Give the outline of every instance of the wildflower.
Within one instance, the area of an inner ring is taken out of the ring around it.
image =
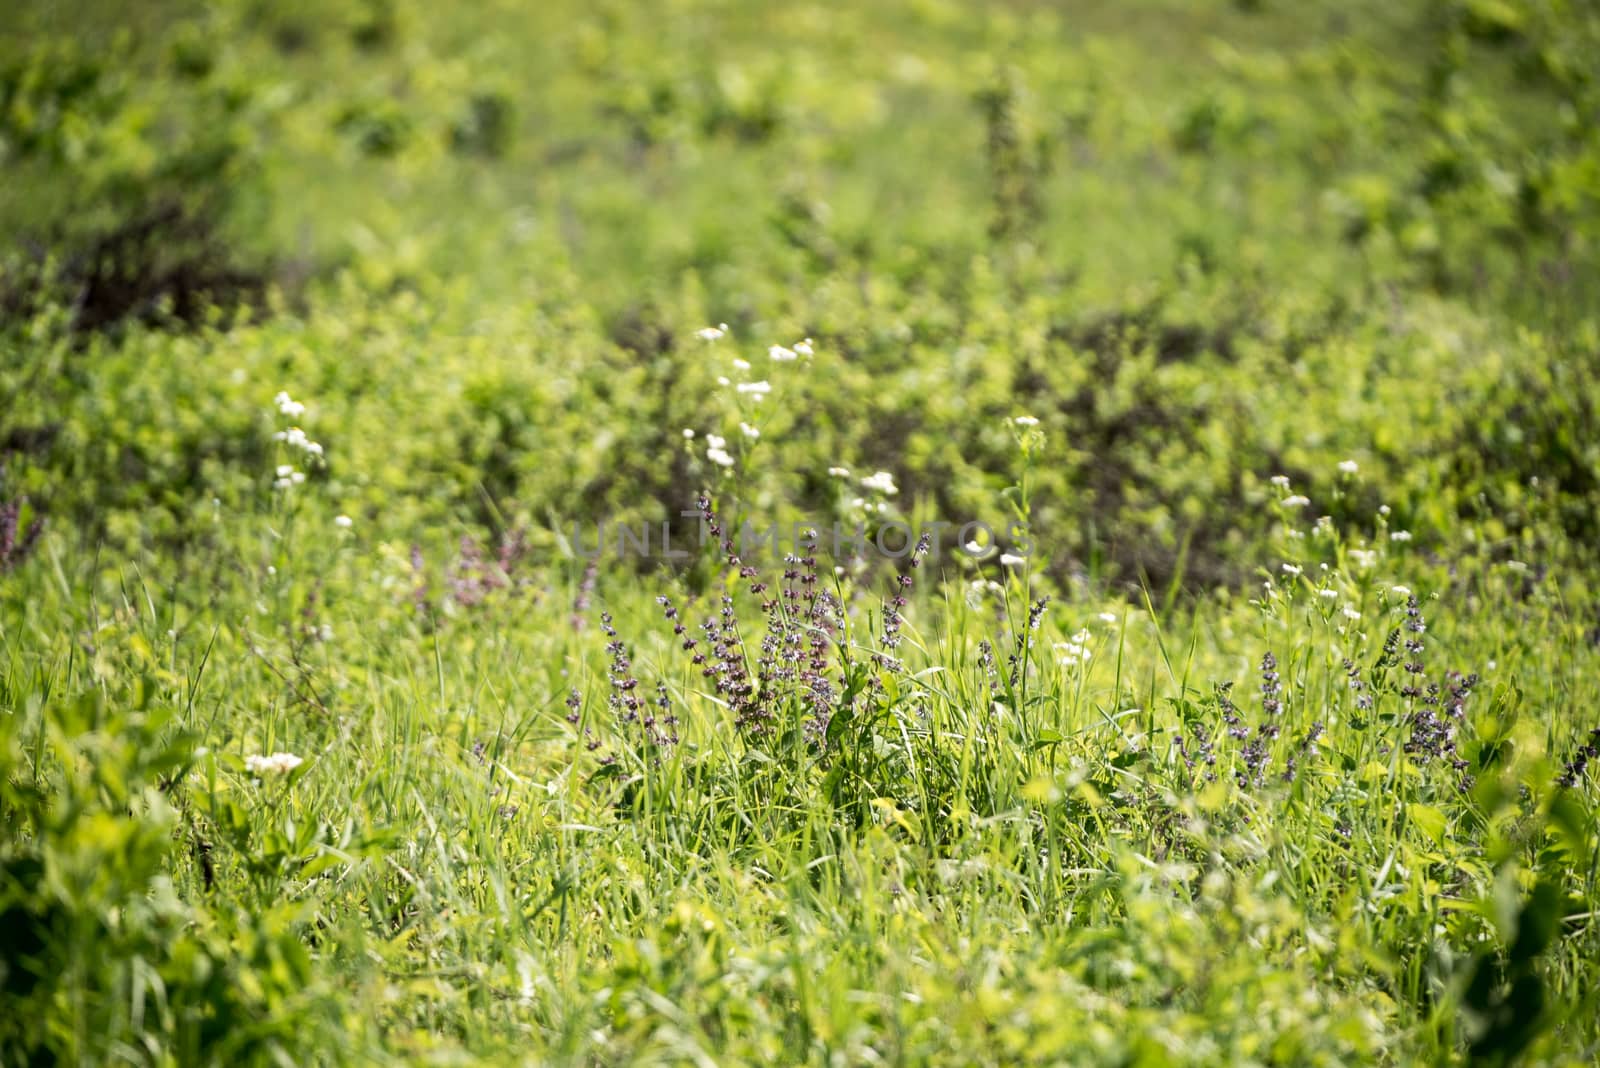
[[[1263,712],[1271,717],[1279,714],[1282,709],[1281,698],[1281,680],[1277,668],[1277,661],[1270,651],[1263,655],[1260,669],[1262,681],[1260,689],[1263,697]]]
[[[1281,566],[1283,571],[1287,574],[1297,576],[1302,574],[1303,570],[1301,567],[1290,563],[1283,563]]]
[[[682,431],[682,435],[685,440],[693,440],[697,433],[691,428],[684,428]]]
[[[735,462],[734,457],[724,449],[715,446],[707,448],[706,457],[709,461],[725,468],[732,467]]]
[[[1354,475],[1359,471],[1359,466],[1355,460],[1344,460],[1337,465],[1340,472],[1346,475]]]
[[[894,483],[892,474],[885,471],[880,471],[862,479],[861,484],[864,488],[877,491],[887,495],[894,495],[899,491]]]
[[[1282,474],[1273,476],[1270,479],[1271,484],[1279,488],[1286,489],[1290,486],[1290,481],[1288,477]]]
[[[274,402],[280,412],[291,417],[298,417],[304,413],[305,409],[304,404],[294,401],[286,391],[280,391],[274,398]]]
[[[1034,417],[1025,415],[1016,417],[1012,420],[1018,427],[1030,428],[1039,425],[1039,420]]]
[[[1410,532],[1402,530],[1398,530],[1390,533],[1390,540],[1393,542],[1408,542],[1412,540],[1412,536]]]
[[[844,467],[835,466],[828,468],[827,472],[831,477],[840,478],[845,478],[849,477],[849,470]]]
[[[1013,554],[1007,553],[999,556],[999,561],[1002,566],[1011,567],[1016,567],[1023,566],[1027,562],[1025,557]]]
[[[1059,664],[1070,667],[1079,665],[1091,659],[1091,652],[1083,641],[1078,640],[1078,635],[1072,641],[1055,643],[1053,649]]]
[[[812,338],[806,338],[794,345],[794,352],[800,356],[810,358],[814,353]]]
[[[1342,614],[1348,619],[1354,621],[1358,621],[1362,618],[1359,611],[1351,605],[1347,604],[1342,609]]]
[[[745,422],[740,422],[740,429],[743,435],[750,440],[757,440],[760,436],[760,432],[758,428]]]
[[[988,554],[993,547],[989,545],[984,545],[974,540],[968,542],[963,546],[963,550],[969,555],[975,557],[982,557]]]
[[[1378,515],[1386,517],[1391,513],[1391,508],[1386,504],[1382,504],[1378,510]]]
[[[725,376],[718,376],[716,380],[719,386],[727,386],[731,384],[731,380]]]
[[[1111,612],[1103,612],[1097,617],[1102,621],[1108,624],[1114,624],[1118,622],[1118,616]]]
[[[1377,557],[1376,551],[1363,549],[1352,549],[1349,553],[1351,560],[1364,569],[1370,568],[1375,564]]]
[[[302,764],[304,759],[296,755],[285,752],[279,752],[267,755],[252,755],[245,758],[246,768],[253,774],[259,776],[267,774],[286,774]]]
[[[721,323],[716,326],[701,328],[694,333],[696,337],[707,342],[714,342],[721,339],[727,335],[729,328],[726,323]]]
[[[777,362],[786,362],[795,360],[798,355],[797,351],[780,345],[773,345],[769,347],[768,354],[770,359]]]
[[[1413,594],[1409,587],[1402,585],[1395,585],[1390,587],[1392,592],[1403,597],[1409,597]]]
[[[1318,589],[1318,596],[1327,599],[1337,599],[1339,595],[1338,591],[1330,588]]]
[[[1307,506],[1311,503],[1308,497],[1301,495],[1292,495],[1284,498],[1280,503],[1285,507],[1290,508],[1299,508]]]
[[[334,524],[341,529],[349,529],[353,527],[353,520],[348,515],[340,514],[334,518]]]
[[[757,396],[763,396],[771,392],[770,382],[764,381],[741,383],[736,386],[738,393]]]
[[[741,358],[736,358],[732,360],[732,365],[736,370],[745,371],[750,369],[751,365],[748,361]]]

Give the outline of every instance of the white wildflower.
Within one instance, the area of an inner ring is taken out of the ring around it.
[[[736,358],[732,360],[732,365],[736,370],[743,371],[748,371],[751,367],[750,362],[741,358]]]
[[[682,435],[685,440],[693,440],[697,433],[691,428],[684,428],[682,431]]]
[[[1408,542],[1412,540],[1412,536],[1410,532],[1403,530],[1398,530],[1390,533],[1390,540],[1394,542]]]
[[[718,376],[717,380],[716,380],[719,386],[726,386],[731,384],[731,380],[725,376]]]
[[[1092,654],[1085,644],[1088,637],[1087,632],[1081,632],[1070,641],[1054,643],[1053,648],[1059,665],[1070,667],[1080,665],[1090,659]]]
[[[304,404],[294,401],[286,391],[280,391],[274,398],[274,402],[280,412],[291,417],[298,417],[304,413],[305,409]]]
[[[741,421],[740,426],[741,433],[748,439],[755,440],[760,437],[760,432],[758,428],[750,424]]]
[[[1377,555],[1376,550],[1360,549],[1353,549],[1349,551],[1350,559],[1363,569],[1371,568],[1376,563]]]
[[[1311,503],[1309,498],[1302,495],[1291,495],[1283,499],[1281,503],[1284,507],[1291,508],[1299,508],[1307,506]]]
[[[1039,420],[1033,416],[1022,415],[1014,418],[1013,422],[1018,426],[1026,428],[1034,427],[1039,425]]]
[[[246,769],[255,775],[276,774],[286,774],[302,764],[302,757],[286,752],[279,752],[267,755],[252,755],[245,758]]]
[[[1391,586],[1391,592],[1406,598],[1412,595],[1412,591],[1409,587],[1402,585],[1395,585]]]
[[[1359,466],[1355,460],[1343,460],[1337,466],[1339,471],[1346,475],[1354,475],[1359,471]]]
[[[829,467],[827,472],[831,477],[840,478],[848,478],[850,473],[847,468],[839,466]]]
[[[779,362],[786,362],[795,360],[798,355],[797,351],[780,345],[773,345],[769,347],[768,354],[771,360]]]
[[[770,383],[764,380],[755,382],[741,383],[736,387],[739,393],[748,395],[763,396],[771,392],[771,388]]]
[[[719,435],[709,432],[706,436],[707,447],[713,449],[724,449],[726,446],[726,439]]]
[[[1271,477],[1270,481],[1272,485],[1281,488],[1286,489],[1290,486],[1290,481],[1288,477],[1280,474]]]
[[[726,323],[721,323],[716,326],[701,328],[694,333],[696,337],[707,342],[713,342],[721,339],[727,335],[729,328]]]
[[[1339,595],[1338,591],[1330,588],[1318,589],[1318,596],[1328,600],[1337,599]]]
[[[1297,576],[1302,574],[1303,569],[1299,566],[1289,563],[1283,563],[1281,567],[1284,572],[1288,574]]]
[[[814,353],[812,338],[805,338],[794,346],[795,353],[800,356],[810,358]]]
[[[895,495],[898,491],[891,473],[884,471],[880,471],[861,479],[861,484],[864,488],[880,492],[886,495]]]
[[[735,461],[732,455],[722,448],[714,447],[709,447],[706,452],[706,457],[709,461],[725,468],[734,466]]]
[[[1116,624],[1119,618],[1115,613],[1109,612],[1101,612],[1098,617],[1101,621],[1110,624]]]
[[[1013,554],[1007,553],[999,556],[999,561],[1002,566],[1011,567],[1016,567],[1023,566],[1027,562],[1025,557]]]
[[[341,514],[335,517],[334,522],[337,527],[344,529],[349,529],[353,527],[353,521],[349,515]]]

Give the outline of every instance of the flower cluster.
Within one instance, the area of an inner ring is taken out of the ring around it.
[[[1087,665],[1091,655],[1088,644],[1092,636],[1087,629],[1082,629],[1073,635],[1069,641],[1055,643],[1054,650],[1058,663],[1064,667],[1073,668]]]
[[[296,424],[275,432],[272,438],[298,454],[306,465],[322,464],[325,458],[323,446],[318,442],[311,440],[303,429]],[[274,487],[283,490],[305,482],[306,475],[292,463],[279,463],[275,468]],[[296,420],[305,413],[305,404],[294,400],[286,391],[281,391],[274,397],[274,403],[280,414]]]
[[[27,503],[25,496],[0,502],[0,575],[10,571],[30,555],[36,546],[44,525],[41,519],[35,517],[25,532],[21,530],[22,509]],[[0,479],[5,471],[0,467]]]
[[[1589,731],[1587,743],[1578,749],[1572,760],[1567,762],[1562,773],[1556,780],[1558,786],[1572,788],[1582,779],[1591,760],[1600,759],[1600,726]]]
[[[302,764],[304,759],[289,752],[276,752],[268,755],[250,755],[245,758],[246,769],[256,776],[277,775],[287,774]]]

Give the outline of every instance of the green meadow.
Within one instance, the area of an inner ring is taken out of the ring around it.
[[[0,34],[0,1064],[1588,1065],[1600,1058],[1600,15],[1592,0],[893,0],[470,0],[12,0]]]

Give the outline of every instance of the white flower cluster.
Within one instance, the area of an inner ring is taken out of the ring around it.
[[[968,585],[966,596],[967,604],[974,608],[980,608],[991,598],[998,600],[1003,600],[1005,595],[1005,587],[996,581],[979,578],[973,578]]]
[[[252,755],[245,758],[246,768],[253,774],[259,776],[270,774],[287,774],[303,763],[302,757],[286,752],[279,752],[266,755]]]
[[[776,362],[789,362],[801,357],[811,357],[814,353],[813,341],[809,337],[795,344],[792,348],[779,345],[773,345],[769,347],[768,354],[770,359]]]
[[[860,482],[863,488],[888,495],[895,495],[898,491],[891,473],[884,471],[879,471],[870,476],[863,477]]]
[[[1069,641],[1054,643],[1054,649],[1058,663],[1064,666],[1072,667],[1085,665],[1092,655],[1087,645],[1092,636],[1088,630],[1079,630]]]
[[[734,458],[726,449],[726,439],[716,434],[708,433],[705,439],[707,444],[706,453],[707,460],[724,468],[731,468],[735,462]]]
[[[309,463],[321,463],[324,459],[323,445],[309,438],[300,426],[291,426],[272,435],[275,440],[302,453]],[[305,474],[292,464],[278,464],[275,471],[274,487],[284,490],[305,482]],[[305,413],[305,404],[294,400],[286,391],[279,391],[274,398],[274,403],[280,413],[291,418],[298,418]]]
[[[299,449],[309,456],[320,459],[324,455],[322,445],[316,441],[310,440],[304,431],[297,425],[273,434],[274,440],[284,443],[292,448]]]

